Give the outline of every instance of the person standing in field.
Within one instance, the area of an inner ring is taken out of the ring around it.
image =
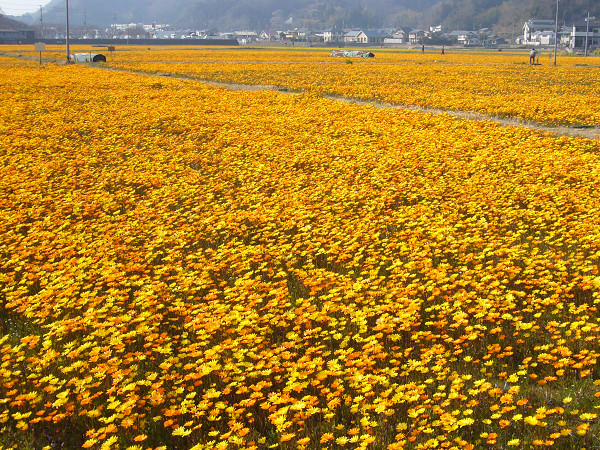
[[[530,65],[535,64],[536,55],[537,53],[535,49],[532,49],[530,52]]]
[[[422,45],[421,52],[424,53],[425,47],[423,43]]]
[[[444,55],[445,53],[445,49],[443,44],[441,51],[441,54]]]

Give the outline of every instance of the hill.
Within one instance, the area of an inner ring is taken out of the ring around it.
[[[500,32],[513,30],[518,31],[524,22],[530,18],[545,19],[554,19],[556,12],[556,0],[446,0],[435,6],[430,10],[431,23],[441,23],[450,29],[477,29],[485,27],[492,28]],[[600,3],[595,0],[572,0],[568,2],[561,2],[559,6],[559,24],[580,20],[586,16],[589,10],[591,15],[600,16]]]
[[[496,32],[510,34],[518,33],[523,23],[529,18],[554,19],[556,0],[425,0],[418,2],[407,0],[293,0],[286,1],[276,0],[174,0],[167,2],[156,0],[106,0],[102,2],[91,0],[70,0],[70,21],[75,25],[108,26],[113,23],[168,23],[178,27],[191,28],[212,28],[220,30],[301,27],[324,28],[336,25],[350,27],[424,26],[442,24],[448,29],[475,29],[484,27],[493,28]],[[600,16],[600,3],[595,0],[572,0],[560,4],[560,22],[568,23],[574,20],[581,20],[589,10],[592,15]],[[44,9],[44,23],[65,23],[65,0],[52,0]],[[35,24],[39,22],[39,14],[30,14],[22,17],[27,23]]]
[[[5,15],[0,14],[0,29],[13,29],[17,30],[30,29],[30,28],[27,24],[20,21],[15,20],[5,16]]]
[[[214,28],[222,30],[278,28],[288,26],[290,17],[293,26],[321,28],[337,25],[367,27],[409,25],[416,26],[427,10],[436,4],[439,0],[426,0],[416,3],[411,0],[371,0],[367,2],[360,0],[295,0],[291,1],[271,0],[174,0],[167,2],[156,0],[108,0],[101,2],[90,0],[70,0],[70,20],[74,25],[91,24],[108,27],[111,23],[141,23],[167,23],[180,27],[205,28]],[[65,0],[53,0],[44,9],[44,22],[49,23],[65,23]],[[23,17],[30,23],[39,22],[39,14],[29,14]]]

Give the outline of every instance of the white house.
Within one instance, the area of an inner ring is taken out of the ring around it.
[[[259,39],[263,41],[269,41],[269,42],[282,40],[281,39],[281,35],[279,34],[281,33],[276,30],[263,30],[259,35]]]
[[[400,27],[394,31],[392,35],[391,39],[398,40],[398,43],[408,43],[409,41],[409,34],[412,30],[411,28],[407,27]]]
[[[523,27],[523,44],[535,43],[536,42],[533,38],[534,32],[539,32],[554,31],[556,22],[553,20],[548,20],[530,19],[526,21]]]
[[[361,30],[357,36],[357,42],[364,44],[375,44],[379,45],[383,44],[386,38],[391,37],[388,35],[375,30]]]
[[[538,45],[547,46],[554,45],[555,39],[555,35],[554,31],[536,31],[531,35],[530,40],[527,44],[534,45]]]
[[[482,44],[479,33],[475,31],[461,30],[455,30],[448,34],[448,37],[456,39],[459,44],[467,46],[478,45]]]
[[[460,36],[458,41],[463,45],[468,46],[473,46],[482,45],[482,42],[479,36],[475,35],[469,35],[465,36]]]
[[[586,36],[587,34],[588,48],[600,45],[600,23],[590,19],[589,25],[585,19],[572,24],[568,38],[567,45],[572,48],[585,48],[586,40]]]
[[[297,35],[299,39],[307,39],[314,34],[310,28],[297,28]]]
[[[344,40],[344,34],[345,34],[342,30],[335,27],[323,30],[323,41],[326,42],[343,42]]]
[[[409,32],[409,43],[414,44],[420,44],[425,36],[425,34],[424,30],[413,30]]]
[[[258,33],[254,31],[234,31],[233,33],[234,39],[237,39],[240,44],[247,44],[256,41],[258,37]]]

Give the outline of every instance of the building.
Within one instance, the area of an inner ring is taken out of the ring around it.
[[[409,41],[409,34],[412,30],[412,28],[408,27],[400,27],[396,29],[392,35],[392,39],[399,40],[401,44],[402,43],[408,43]]]
[[[344,34],[343,41],[346,43],[354,43],[358,42],[358,36],[360,32],[361,34],[361,30],[351,30]]]
[[[357,36],[357,42],[363,44],[371,44],[380,45],[384,44],[385,39],[390,37],[390,35],[374,30],[361,30]]]
[[[348,32],[344,35],[344,42],[349,43],[369,44],[378,45],[383,45],[386,39],[392,38],[390,34],[384,33],[376,30],[364,29],[358,30],[352,30]]]
[[[310,40],[311,38],[314,34],[312,29],[308,28],[301,27],[296,29],[297,33],[297,39],[302,40]]]
[[[282,40],[282,37],[285,37],[285,34],[276,30],[265,30],[260,33],[259,38],[260,40],[264,41],[268,41],[270,42]]]
[[[559,31],[558,40],[560,44],[572,48],[585,48],[587,36],[588,48],[597,47],[600,43],[600,22],[591,19],[589,23],[584,19],[573,23],[572,26],[562,26]],[[555,31],[555,22],[552,20],[544,20],[530,19],[523,25],[523,37],[516,41],[521,44],[534,46],[538,45],[545,46],[553,46],[556,40]]]
[[[1,29],[0,29],[0,44],[17,44],[23,42],[33,42],[35,39],[35,35],[34,31],[28,30]]]
[[[259,34],[254,31],[249,31],[243,30],[241,31],[234,31],[233,34],[234,39],[235,39],[241,44],[248,44],[257,40]]]
[[[423,30],[413,30],[409,32],[409,43],[412,44],[420,44],[425,36],[425,31]]]
[[[600,45],[600,23],[592,20],[588,23],[585,19],[581,21],[574,22],[569,29],[564,31],[570,31],[566,35],[566,45],[572,48],[585,48],[586,42],[586,37],[587,35],[588,48],[595,47]]]
[[[473,45],[472,42],[476,39],[478,39],[478,33],[474,31],[466,30],[455,30],[447,34],[448,39],[455,40],[458,44],[465,45]]]
[[[344,31],[336,27],[332,27],[332,28],[325,29],[323,32],[323,41],[326,42],[343,42],[344,40]]]
[[[530,41],[526,43],[530,45],[534,45],[549,46],[554,45],[555,41],[555,35],[554,31],[535,31],[531,36]]]
[[[526,21],[523,27],[523,38],[522,43],[526,45],[531,43],[535,43],[534,37],[534,33],[539,32],[545,32],[554,31],[557,23],[553,20],[548,20],[530,19]]]
[[[412,29],[408,27],[401,27],[396,29],[392,32],[390,37],[386,37],[384,41],[385,44],[403,44],[409,42],[409,34]]]

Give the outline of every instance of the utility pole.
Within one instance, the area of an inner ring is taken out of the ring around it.
[[[585,55],[587,58],[588,54],[588,44],[589,28],[589,24],[590,20],[594,20],[596,18],[594,17],[590,17],[590,15],[589,10],[587,15],[586,22],[586,30],[585,49]]]
[[[555,34],[554,55],[554,66],[556,66],[557,60],[557,55],[558,35],[558,14],[559,0],[556,0],[556,8],[555,29]]]
[[[44,32],[43,19],[43,12],[41,4],[40,7],[40,15],[41,37],[43,40],[44,36]]]
[[[70,32],[69,27],[69,2],[70,1],[66,0],[66,45],[67,61],[67,65],[70,61],[70,55],[69,36]]]

